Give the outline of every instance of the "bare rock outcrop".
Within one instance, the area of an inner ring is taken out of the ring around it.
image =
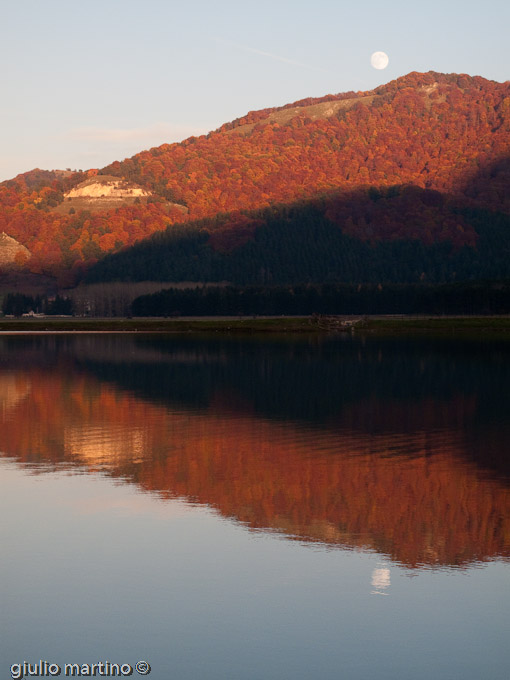
[[[9,236],[4,231],[0,235],[0,266],[12,265],[17,262],[21,262],[25,259],[29,258],[31,254],[29,250],[15,239]]]

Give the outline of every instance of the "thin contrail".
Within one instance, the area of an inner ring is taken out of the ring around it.
[[[292,65],[328,74],[337,76],[338,72],[323,68],[314,66],[265,51],[259,49],[225,40],[220,38],[215,37],[214,40],[219,43],[228,46],[247,52],[260,55],[271,59]],[[354,80],[362,85],[366,88],[370,87],[368,83],[358,78],[354,78]]]
[[[326,73],[332,73],[331,71],[294,60],[278,55],[258,49],[228,41],[218,38],[214,38],[215,41],[228,46],[269,58],[288,64]]]

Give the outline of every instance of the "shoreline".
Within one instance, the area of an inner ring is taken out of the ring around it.
[[[0,335],[52,334],[81,333],[94,334],[101,333],[212,333],[264,333],[352,334],[356,335],[375,334],[395,334],[399,335],[436,333],[440,335],[463,334],[485,336],[494,334],[502,338],[510,338],[510,316],[429,316],[375,315],[371,316],[341,315],[321,317],[320,325],[316,317],[294,317],[290,316],[268,317],[195,317],[164,318],[160,317],[120,318],[76,318],[49,317],[39,318],[0,318]],[[348,326],[342,326],[342,322],[348,322]]]

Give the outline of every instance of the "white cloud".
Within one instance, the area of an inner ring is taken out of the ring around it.
[[[59,133],[37,138],[24,151],[18,149],[15,154],[7,152],[0,156],[0,182],[14,177],[19,173],[24,173],[37,167],[50,170],[57,168],[87,169],[91,167],[99,168],[108,165],[114,161],[124,159],[142,151],[166,143],[178,142],[189,137],[205,134],[212,129],[201,126],[185,125],[159,122],[148,126],[131,128],[88,126],[84,126],[63,130]]]

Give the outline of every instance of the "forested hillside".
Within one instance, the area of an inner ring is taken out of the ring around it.
[[[317,100],[305,100],[281,109],[253,112],[205,137],[192,138],[178,145],[164,145],[108,167],[105,172],[121,175],[154,188],[163,187],[188,206],[192,219],[224,211],[270,205],[276,202],[287,202],[340,187],[348,189],[368,185],[388,186],[405,183],[473,198],[491,208],[510,210],[510,197],[505,190],[510,176],[510,165],[505,157],[510,147],[510,82],[500,84],[476,77],[431,73],[413,73],[367,93],[349,93]],[[325,100],[329,106],[317,112],[316,106]],[[476,176],[477,186],[472,186],[472,179]],[[293,110],[293,118],[284,114]]]
[[[83,173],[32,171],[0,185],[0,229],[28,248],[32,257],[20,265],[34,272],[55,274],[71,282],[104,256],[168,228],[184,239],[178,248],[204,264],[202,257],[211,262],[194,277],[237,280],[233,274],[214,272],[220,259],[235,270],[234,259],[225,254],[254,251],[250,257],[258,271],[250,273],[251,280],[291,280],[296,275],[278,270],[298,267],[303,251],[314,241],[313,228],[303,243],[296,240],[306,232],[305,223],[320,220],[318,239],[329,261],[314,264],[316,272],[303,271],[299,278],[348,276],[379,249],[395,250],[399,241],[412,242],[434,257],[435,249],[450,249],[458,258],[465,247],[485,258],[489,251],[479,250],[486,237],[479,230],[480,219],[489,226],[492,218],[475,211],[481,209],[497,214],[495,230],[499,230],[510,210],[510,82],[498,83],[471,76],[412,73],[370,92],[349,93],[305,100],[279,108],[252,112],[208,135],[171,145],[165,144],[104,168]],[[64,194],[97,173],[132,181],[152,194],[146,201],[102,211],[66,210]],[[255,250],[272,247],[268,229],[283,229],[282,220],[291,231],[283,241],[292,252],[293,265],[271,265],[262,273]],[[289,206],[311,199],[320,217],[297,219],[296,207],[279,207],[273,220],[274,206]],[[442,280],[425,262],[420,274]],[[398,277],[403,280],[416,279],[415,265]],[[329,263],[330,258],[354,260],[348,267]],[[328,251],[345,248],[348,241],[355,254]],[[472,264],[463,259],[451,272]],[[197,254],[191,244],[198,240],[201,245]],[[174,264],[175,277],[184,265]],[[280,219],[287,209],[294,217]],[[196,260],[186,266],[195,270]]]
[[[240,215],[227,215],[169,228],[125,251],[106,257],[89,270],[86,280],[92,282],[121,280],[130,281],[156,280],[165,281],[226,281],[242,285],[253,284],[266,285],[330,282],[371,283],[436,283],[465,280],[510,278],[510,215],[457,206],[447,202],[441,194],[413,187],[394,187],[385,191],[372,188],[367,191],[304,202],[291,206],[277,207]]]

